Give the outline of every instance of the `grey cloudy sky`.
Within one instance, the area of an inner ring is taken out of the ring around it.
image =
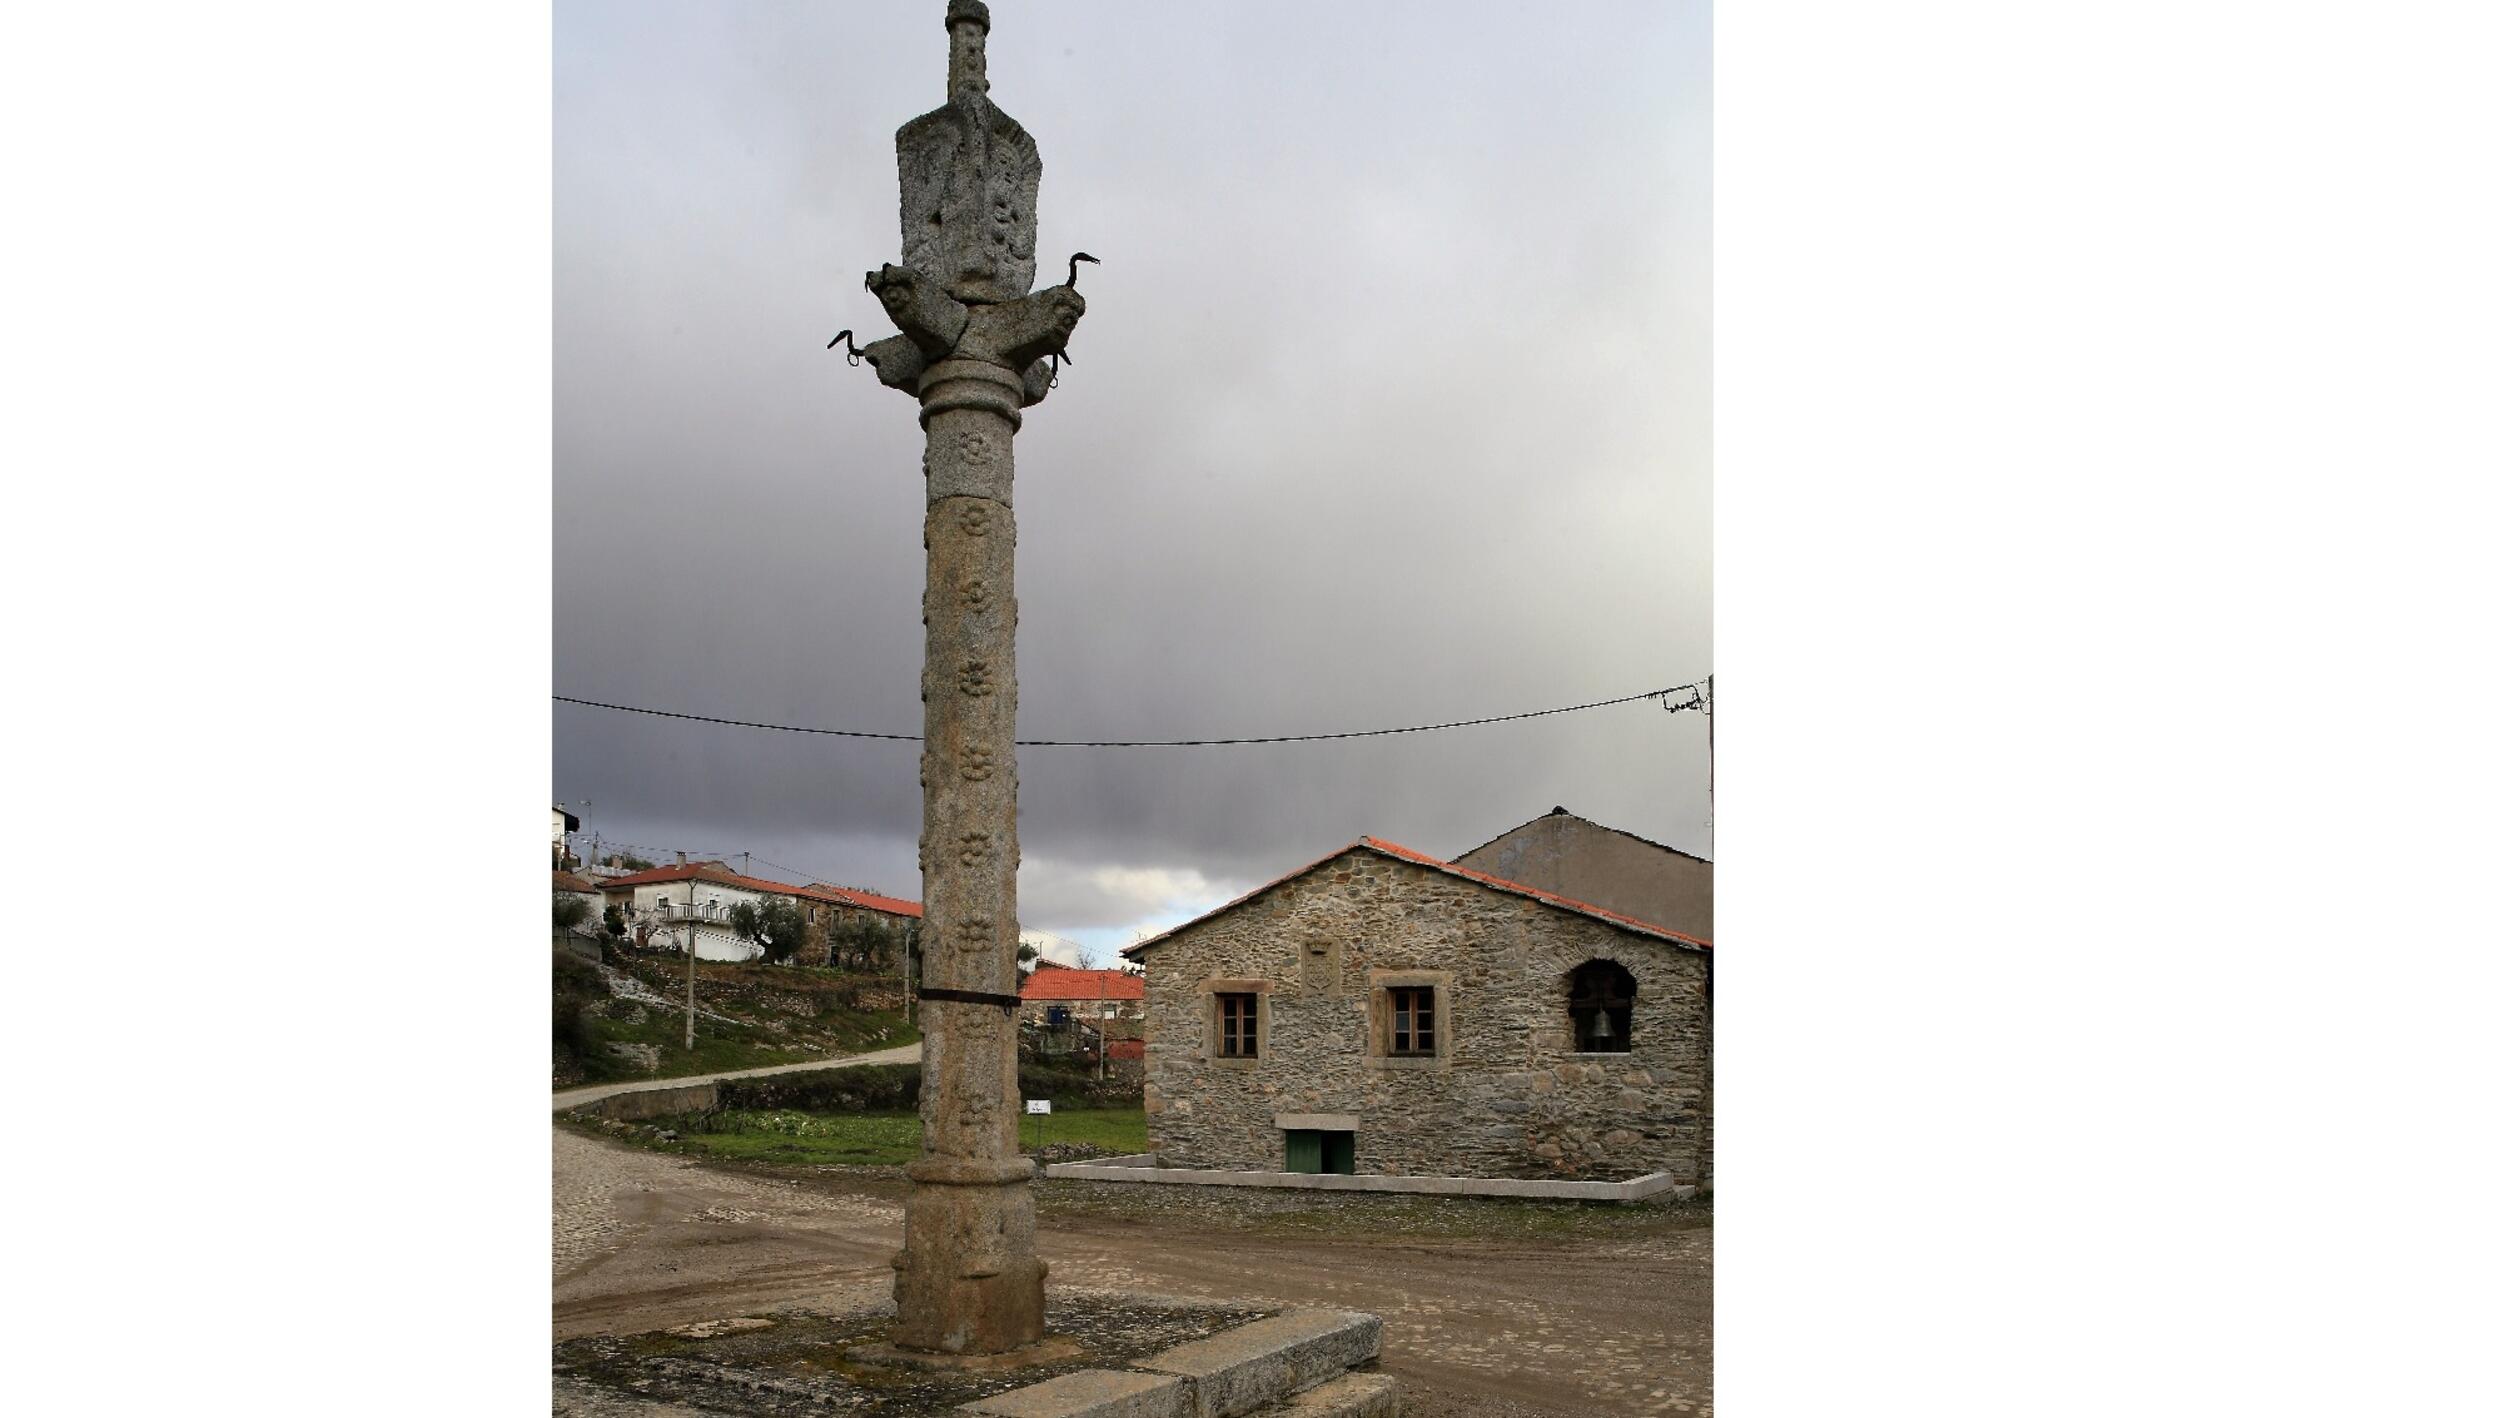
[[[1514,712],[1674,685],[1710,671],[1710,19],[1706,5],[992,3],[991,97],[1035,134],[1043,157],[1040,284],[1060,280],[1069,251],[1093,252],[1074,364],[1018,437],[1021,737],[1160,738],[1315,732]],[[554,688],[568,695],[767,721],[917,733],[922,486],[913,402],[823,348],[838,328],[890,333],[861,274],[898,256],[893,129],[944,100],[943,0],[869,4],[559,0],[554,13]],[[1323,745],[1159,750],[1022,750],[1023,923],[1102,947],[1185,916],[1368,832],[1449,856],[1555,805],[1671,844],[1708,852],[1704,722],[1643,703],[1506,725]],[[917,897],[915,746],[692,725],[554,706],[554,796],[591,809],[600,836],[649,848],[753,853],[759,875],[811,875]]]

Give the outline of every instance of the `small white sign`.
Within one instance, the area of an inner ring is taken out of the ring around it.
[[[1053,1109],[1050,1100],[1028,1100],[1025,1105],[1026,1113],[1049,1115]]]

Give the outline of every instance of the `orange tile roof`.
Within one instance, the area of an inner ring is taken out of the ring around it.
[[[1231,910],[1348,853],[1362,849],[1454,876],[1492,889],[1529,898],[1554,907],[1595,918],[1625,929],[1704,950],[1711,949],[1711,942],[1534,887],[1502,879],[1366,835],[1355,842],[1269,882],[1236,899],[1147,939],[1122,948],[1121,954],[1132,956],[1165,940],[1180,931]]]
[[[885,913],[920,918],[923,914],[923,905],[918,902],[885,896],[857,889],[812,882],[808,887],[797,889],[799,894]]]
[[[1143,1000],[1144,982],[1142,977],[1115,970],[1087,970],[1063,968],[1035,969],[1025,977],[1020,993],[1024,1000]]]
[[[629,889],[639,886],[698,880],[741,887],[767,894],[794,896],[916,918],[924,913],[920,903],[822,883],[799,886],[777,881],[741,875],[714,861],[665,866],[600,882],[601,890]]]
[[[659,867],[604,880],[601,884],[603,890],[624,888],[697,879],[726,884],[744,884],[750,880],[728,870],[722,863],[706,861]],[[789,888],[778,883],[768,883],[768,889],[785,890]]]

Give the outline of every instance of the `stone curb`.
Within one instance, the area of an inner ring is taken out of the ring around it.
[[[1296,1418],[1396,1418],[1398,1391],[1394,1378],[1376,1373],[1350,1374],[1346,1371],[1377,1360],[1383,1323],[1377,1315],[1308,1308],[1257,1321],[1137,1361],[1133,1370],[1086,1370],[981,1399],[956,1411],[993,1418],[1242,1418],[1292,1398],[1278,1413]]]
[[[1189,1382],[1194,1418],[1237,1418],[1379,1357],[1382,1322],[1378,1316],[1364,1313],[1315,1309],[1294,1311],[1174,1348],[1136,1363],[1140,1370],[1181,1376]]]
[[[1135,1372],[1089,1369],[997,1395],[960,1407],[959,1412],[1010,1418],[1188,1418],[1189,1392],[1182,1378]]]
[[[1277,1418],[1399,1418],[1399,1386],[1391,1376],[1374,1372],[1348,1374],[1299,1393],[1273,1411]]]
[[[1616,1182],[1540,1179],[1293,1173],[1156,1167],[1151,1153],[1082,1162],[1051,1164],[1043,1172],[1051,1179],[1163,1184],[1604,1201],[1638,1201],[1664,1192],[1682,1201],[1698,1194],[1693,1186],[1676,1184],[1671,1173],[1660,1172]]]

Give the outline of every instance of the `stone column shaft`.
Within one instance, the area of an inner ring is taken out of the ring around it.
[[[1021,422],[1021,376],[982,359],[948,359],[930,366],[918,381],[926,440],[924,751],[922,758],[923,986],[1011,997],[1017,993],[1016,713],[1013,478],[1013,437]],[[1043,1264],[1034,1253],[1033,1167],[1019,1152],[1015,1011],[998,1005],[923,995],[922,1156],[906,1169],[915,1185],[905,1207],[906,1249],[897,1259],[898,1345],[950,1353],[996,1353],[1043,1337]]]

